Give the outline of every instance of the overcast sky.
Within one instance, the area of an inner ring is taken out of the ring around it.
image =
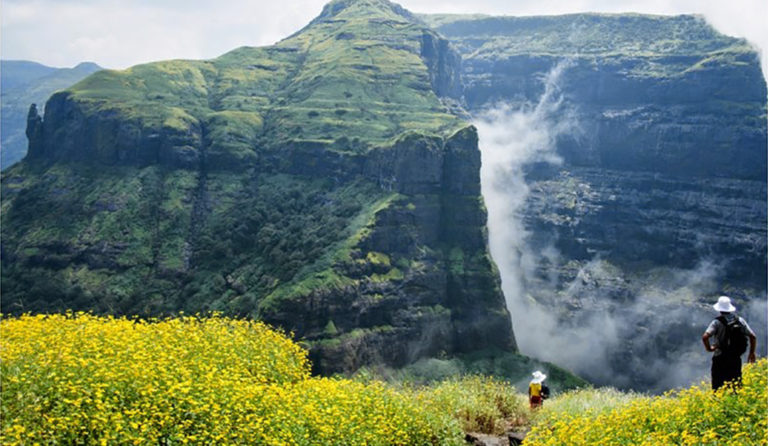
[[[2,0],[0,14],[1,58],[6,59],[26,59],[57,67],[72,66],[83,61],[92,61],[109,68],[123,68],[140,63],[175,58],[198,59],[212,58],[242,45],[256,46],[272,44],[299,29],[320,13],[325,0],[9,0]],[[446,13],[483,13],[501,15],[528,15],[582,12],[635,12],[660,14],[701,13],[723,33],[748,38],[765,54],[768,47],[768,1],[764,0],[404,0],[399,3],[413,12]],[[767,62],[763,57],[764,73]]]

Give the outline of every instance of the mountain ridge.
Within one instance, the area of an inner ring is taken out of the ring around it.
[[[258,317],[294,333],[308,344],[317,373],[351,372],[371,363],[400,367],[422,358],[492,349],[512,355],[517,349],[496,272],[487,250],[484,209],[479,184],[479,154],[475,127],[452,115],[438,95],[450,96],[458,83],[456,60],[447,42],[416,21],[403,20],[390,3],[362,1],[334,11],[330,20],[323,16],[292,37],[270,47],[241,47],[209,61],[167,61],[136,66],[122,71],[104,70],[49,98],[43,118],[31,109],[29,120],[30,151],[24,162],[3,176],[4,311],[41,311],[70,308],[145,315],[216,310],[243,316]],[[50,212],[68,217],[53,221]]]
[[[508,369],[520,336],[546,339],[541,327],[512,332],[496,265],[488,252],[486,204],[480,190],[480,143],[475,119],[502,101],[517,114],[531,111],[546,91],[548,73],[568,59],[557,89],[563,108],[545,117],[554,124],[573,112],[584,132],[560,134],[551,145],[563,164],[527,163],[516,173],[530,189],[517,214],[528,245],[504,245],[502,252],[532,254],[523,279],[530,288],[506,295],[540,304],[568,327],[585,319],[583,309],[599,307],[642,328],[677,355],[669,340],[692,333],[708,295],[722,291],[758,303],[765,248],[764,170],[765,86],[754,52],[691,17],[669,18],[580,15],[546,20],[554,24],[542,32],[529,25],[522,40],[519,23],[535,24],[538,19],[494,19],[496,35],[487,36],[489,18],[444,22],[435,30],[386,1],[334,1],[304,29],[270,47],[241,47],[212,60],[166,61],[96,74],[50,99],[44,116],[29,115],[30,156],[2,176],[4,311],[47,311],[74,307],[119,314],[166,314],[211,310],[264,319],[291,331],[309,347],[318,374],[348,373],[366,365],[400,367],[433,358],[462,357],[477,351],[492,352]],[[625,351],[604,350],[611,363],[587,370],[592,380],[645,389],[671,383],[635,363],[659,359],[643,345],[627,343]],[[660,327],[642,307],[649,290],[665,297],[664,312],[686,316]],[[691,288],[677,278],[692,276],[708,255],[724,263],[717,276]],[[534,354],[558,361],[569,356],[551,346]],[[517,321],[531,313],[516,311]]]

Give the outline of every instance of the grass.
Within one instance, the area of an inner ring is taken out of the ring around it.
[[[598,388],[586,387],[569,391],[546,403],[546,408],[537,414],[537,422],[546,423],[575,414],[581,414],[586,417],[595,417],[619,410],[630,403],[648,399],[649,397],[642,394],[620,391],[613,388]]]
[[[452,378],[415,391],[416,398],[423,407],[436,407],[458,420],[463,431],[501,435],[511,427],[520,427],[526,425],[530,415],[528,408],[527,399],[523,394],[518,393],[506,382],[486,376],[477,375],[460,378]]]

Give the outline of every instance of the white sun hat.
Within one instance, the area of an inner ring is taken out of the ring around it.
[[[533,378],[532,382],[536,383],[540,383],[544,381],[546,379],[547,375],[544,374],[540,371],[536,371],[532,374]]]
[[[733,312],[737,309],[732,305],[731,300],[728,296],[719,296],[717,303],[712,306],[716,311],[723,312]]]

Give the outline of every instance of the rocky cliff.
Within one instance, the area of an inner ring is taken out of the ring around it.
[[[384,1],[333,1],[303,30],[272,47],[238,49],[213,60],[160,62],[118,71],[104,70],[49,98],[42,117],[34,106],[28,113],[29,152],[25,161],[3,175],[3,312],[82,309],[108,313],[149,315],[214,310],[236,315],[258,317],[289,330],[310,346],[314,365],[319,373],[351,372],[363,365],[380,364],[398,367],[420,359],[487,349],[513,353],[516,347],[497,272],[487,250],[486,216],[480,191],[478,142],[475,128],[452,115],[442,101],[455,102],[460,95],[459,58],[446,41],[402,8]]]
[[[41,112],[46,100],[53,92],[70,86],[92,73],[101,69],[98,65],[91,63],[82,63],[72,68],[54,68],[28,61],[4,60],[0,62],[0,101],[2,108],[0,115],[0,165],[4,170],[22,159],[26,154],[28,142],[25,133],[27,112],[31,104],[36,104],[40,106]]]
[[[661,390],[698,377],[707,366],[698,339],[711,316],[709,305],[723,292],[731,295],[765,338],[766,246],[766,86],[756,54],[745,41],[721,35],[699,17],[579,14],[555,17],[491,17],[425,16],[463,55],[466,107],[482,121],[489,110],[503,108],[504,119],[491,119],[493,128],[514,128],[509,150],[516,150],[516,141],[542,143],[514,160],[525,185],[500,194],[523,202],[508,219],[518,221],[526,235],[497,240],[514,240],[505,250],[522,253],[526,267],[520,266],[519,257],[497,258],[505,281],[513,275],[523,285],[506,291],[521,309],[529,302],[555,321],[543,321],[539,329],[551,335],[551,344],[533,355],[558,360],[598,382],[629,387]],[[562,351],[573,348],[574,339],[592,346],[592,360],[570,357]],[[512,314],[523,351],[532,353],[537,341],[519,331],[524,327]],[[489,212],[504,212],[507,208],[489,204]],[[527,126],[515,127],[514,119],[524,118]]]

